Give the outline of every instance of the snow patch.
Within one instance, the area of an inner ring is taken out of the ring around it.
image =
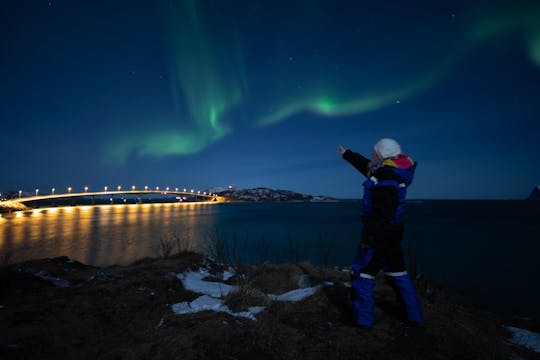
[[[176,274],[176,277],[181,280],[183,285],[186,290],[192,291],[203,295],[190,302],[184,301],[172,305],[172,310],[177,314],[189,314],[204,311],[224,312],[233,316],[248,318],[252,320],[256,320],[255,316],[264,310],[265,306],[258,306],[250,307],[247,311],[237,312],[232,312],[228,306],[223,304],[223,302],[220,298],[226,296],[233,291],[237,290],[238,287],[219,282],[203,281],[204,278],[211,276],[210,272],[206,268],[202,268],[198,271],[189,270],[183,273]],[[279,295],[268,294],[269,300],[298,302],[314,294],[321,286],[319,286],[296,289]],[[235,269],[231,268],[215,276],[226,281],[235,275]]]
[[[213,297],[207,295],[203,295],[191,302],[181,302],[172,305],[172,310],[177,314],[185,314],[194,313],[202,311],[207,311],[224,312],[234,316],[247,318],[252,320],[256,320],[255,315],[259,313],[265,309],[265,307],[258,306],[249,308],[248,311],[238,312],[232,312],[226,305],[222,304],[222,301]]]
[[[225,271],[221,274],[221,279],[225,281],[226,281],[233,277],[236,273],[234,268],[230,267],[229,268],[229,269]]]
[[[523,329],[510,326],[506,326],[504,327],[512,333],[512,337],[509,341],[515,344],[522,346],[534,351],[540,353],[540,334]]]
[[[269,294],[268,296],[271,300],[284,301],[289,301],[296,302],[301,301],[306,298],[314,294],[321,286],[315,286],[315,287],[296,289],[279,295]]]
[[[173,311],[178,314],[185,314],[208,310],[215,310],[220,308],[222,304],[221,300],[212,297],[207,295],[203,295],[191,302],[182,302],[174,304],[172,306]]]
[[[60,287],[70,287],[71,285],[69,281],[60,278],[49,276],[48,276],[46,272],[42,271],[35,273],[34,275],[42,279],[50,282],[54,285]]]
[[[231,292],[237,289],[237,287],[222,283],[218,282],[213,282],[201,280],[211,275],[206,269],[200,269],[198,272],[188,271],[184,273],[177,274],[176,277],[181,280],[185,289],[198,293],[205,294],[215,298],[226,296]]]

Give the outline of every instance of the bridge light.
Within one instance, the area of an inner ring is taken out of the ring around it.
[[[193,191],[195,190],[191,189],[191,193],[195,192]]]
[[[203,192],[204,195],[206,195],[206,192]]]
[[[146,186],[144,187],[145,191],[148,191],[148,186]]]
[[[86,193],[88,190],[88,186],[85,186],[84,189]]]
[[[72,189],[71,187],[68,187],[68,194],[70,194]]]
[[[52,194],[53,196],[55,192],[55,188],[52,188]]]
[[[117,188],[119,192],[121,190],[121,186],[119,186]]]
[[[35,190],[36,196],[38,196],[39,190],[40,189],[37,189]]]
[[[156,190],[159,190],[159,186],[156,186]]]
[[[135,189],[135,186],[134,185],[131,187],[132,191],[136,190]]]
[[[184,187],[183,192],[186,192],[188,190],[185,188]]]
[[[166,190],[169,191],[169,187],[166,187]]]
[[[200,194],[200,191],[197,191],[197,194]]]
[[[176,186],[175,191],[178,192],[178,188]]]
[[[108,186],[104,186],[104,191],[107,192]]]

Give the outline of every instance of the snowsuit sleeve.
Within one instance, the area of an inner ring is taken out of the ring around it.
[[[347,161],[365,176],[367,177],[368,171],[368,165],[370,160],[359,154],[351,151],[352,150],[346,150],[344,154],[343,153],[343,158]]]

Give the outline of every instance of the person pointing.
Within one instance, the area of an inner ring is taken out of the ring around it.
[[[384,138],[375,143],[370,159],[344,148],[340,143],[338,150],[340,155],[368,179],[363,182],[362,240],[352,263],[353,321],[357,326],[370,327],[374,324],[374,307],[373,292],[377,273],[383,269],[386,278],[395,291],[399,301],[404,307],[408,323],[421,325],[424,321],[420,303],[413,283],[406,270],[401,244],[404,230],[403,217],[407,188],[412,182],[417,163],[408,156],[404,155],[398,142],[389,138]]]

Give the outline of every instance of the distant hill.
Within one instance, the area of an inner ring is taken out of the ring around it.
[[[241,201],[263,202],[274,201],[336,201],[336,199],[325,196],[316,196],[303,194],[287,190],[281,190],[262,187],[249,189],[227,189],[215,192],[220,196],[226,197],[232,200]]]
[[[528,198],[528,200],[540,200],[540,185],[534,188]]]

